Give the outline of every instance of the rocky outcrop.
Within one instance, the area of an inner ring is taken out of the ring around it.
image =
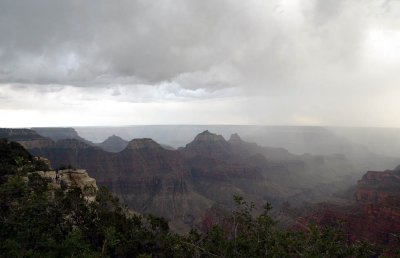
[[[53,183],[59,186],[63,184],[68,188],[73,188],[78,187],[82,189],[89,187],[94,187],[92,188],[98,189],[95,179],[89,176],[85,169],[65,169],[64,170],[52,171],[40,171],[34,172],[43,177],[51,179],[52,183]]]
[[[98,188],[95,179],[89,176],[85,169],[66,169],[65,170],[51,171],[39,171],[33,172],[39,175],[50,180],[51,185],[55,188],[60,188],[68,190],[75,188],[80,188],[86,200],[90,202],[94,201],[96,196],[96,191]]]
[[[89,187],[97,188],[96,180],[88,175],[88,173],[83,169],[67,169],[63,170],[59,170],[58,172],[59,180],[64,183],[69,187],[78,187],[82,189]]]

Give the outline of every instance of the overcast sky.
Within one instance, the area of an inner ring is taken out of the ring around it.
[[[0,127],[161,124],[244,124],[299,125],[376,126],[400,126],[400,1],[394,0],[245,0],[159,0],[155,1],[55,0],[0,0]]]

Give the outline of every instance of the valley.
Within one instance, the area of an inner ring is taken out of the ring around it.
[[[74,168],[84,168],[96,181],[99,186],[104,186],[134,213],[149,214],[166,218],[174,232],[184,233],[194,228],[205,232],[211,229],[212,225],[223,223],[223,217],[236,206],[232,196],[240,196],[256,205],[255,214],[260,214],[262,204],[268,203],[272,205],[271,215],[283,227],[302,231],[312,225],[340,227],[347,233],[348,241],[355,242],[365,240],[384,246],[394,248],[398,245],[399,219],[400,178],[399,169],[380,171],[365,171],[352,159],[341,153],[329,154],[294,154],[282,147],[268,147],[244,141],[238,133],[232,133],[227,141],[223,136],[206,130],[194,136],[192,140],[183,147],[174,148],[168,145],[158,143],[150,138],[138,138],[127,141],[116,135],[109,136],[104,142],[95,143],[81,137],[73,128],[31,129],[4,129],[0,130],[0,137],[21,143],[32,155],[47,158],[55,169]],[[384,155],[381,161],[385,161]]]
[[[295,223],[296,218],[282,208],[288,205],[296,210],[308,205],[336,198],[336,194],[349,188],[364,172],[350,161],[342,154],[318,155],[306,154],[298,155],[280,147],[265,147],[242,140],[239,134],[233,133],[227,141],[223,136],[204,130],[185,146],[174,149],[160,144],[149,138],[142,138],[126,141],[115,135],[112,136],[102,143],[94,143],[84,139],[73,129],[41,129],[36,130],[18,129],[3,130],[2,136],[17,141],[27,148],[32,155],[48,158],[54,168],[71,166],[86,169],[90,175],[96,179],[98,184],[105,186],[132,210],[142,213],[150,213],[167,218],[178,231],[185,231],[199,224],[202,215],[215,204],[229,210],[233,204],[232,195],[239,195],[258,204],[268,202],[274,206],[274,215],[281,218],[289,225]]]

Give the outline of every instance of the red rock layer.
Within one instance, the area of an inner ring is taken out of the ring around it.
[[[368,240],[375,243],[387,246],[400,246],[398,237],[400,233],[400,180],[399,171],[394,170],[392,171],[368,171],[358,182],[358,186],[354,196],[354,202],[346,206],[336,206],[331,204],[321,205],[305,218],[298,221],[300,226],[311,221],[319,225],[335,225],[342,224],[347,234],[350,241],[363,240]]]

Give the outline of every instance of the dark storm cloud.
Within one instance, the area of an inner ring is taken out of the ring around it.
[[[0,114],[16,117],[10,110],[26,110],[39,113],[54,109],[61,101],[67,113],[71,105],[81,105],[79,110],[92,110],[90,115],[101,117],[97,101],[109,101],[108,108],[114,112],[109,117],[124,121],[123,111],[139,108],[130,117],[141,112],[145,122],[166,119],[165,115],[157,117],[155,110],[173,110],[171,114],[182,111],[181,118],[194,119],[191,112],[213,107],[221,108],[220,117],[210,117],[210,121],[258,123],[369,124],[389,124],[396,106],[388,106],[394,96],[398,96],[400,56],[400,1],[366,0],[249,0],[244,1],[224,0],[118,0],[78,0],[0,0]],[[371,111],[369,116],[364,116],[365,110]],[[81,116],[81,124],[87,117]]]
[[[244,40],[242,31],[247,30],[246,26],[246,10],[241,10],[239,6],[223,1],[117,1],[0,1],[0,28],[1,78],[3,82],[62,83],[79,83],[90,82],[101,83],[103,78],[117,78],[117,83],[129,78],[128,82],[148,81],[155,82],[171,79],[180,74],[206,70],[213,66],[225,61],[237,43]]]
[[[344,63],[340,60],[345,55],[349,62],[353,61],[364,29],[361,24],[365,22],[364,18],[349,19],[362,12],[358,10],[360,4],[353,1],[282,1],[215,1],[211,0],[175,1],[162,0],[158,1],[62,1],[54,0],[26,1],[2,0],[0,4],[0,80],[7,83],[14,82],[48,84],[69,84],[77,86],[115,84],[157,83],[168,80],[177,80],[184,88],[213,88],[239,86],[257,89],[261,87],[285,87],[294,83],[289,77],[303,77],[303,71],[333,62]],[[292,13],[292,3],[298,3],[303,13]]]

